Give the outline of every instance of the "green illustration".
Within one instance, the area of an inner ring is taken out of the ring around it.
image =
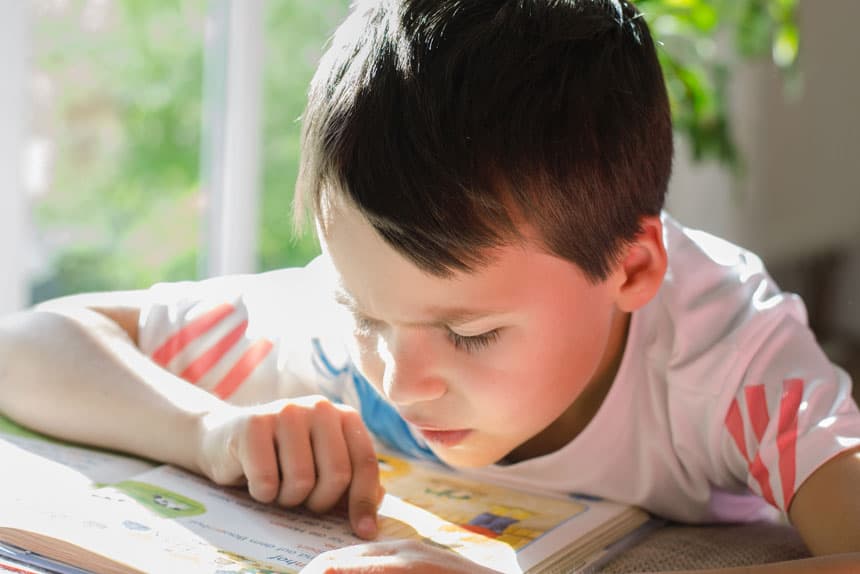
[[[0,434],[4,434],[26,438],[45,440],[53,442],[58,442],[43,435],[30,430],[17,424],[4,416],[0,415]]]
[[[205,506],[199,502],[181,495],[151,484],[133,481],[124,481],[112,486],[131,497],[152,511],[167,518],[177,518],[195,516],[206,512]]]

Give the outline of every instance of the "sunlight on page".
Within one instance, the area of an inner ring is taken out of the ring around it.
[[[38,481],[42,478],[49,479],[55,484],[61,481],[80,482],[87,485],[94,483],[101,484],[111,483],[150,469],[156,466],[149,462],[123,455],[73,445],[45,437],[18,425],[0,415],[0,449],[16,448],[27,452],[30,456],[15,454],[1,460],[20,460],[22,464],[37,465],[39,472],[26,473],[19,471],[9,478],[24,478],[28,488],[36,488],[31,479]]]
[[[4,488],[0,496],[0,541],[88,570],[109,573],[150,572],[217,573],[297,573],[320,553],[366,542],[353,535],[344,510],[318,516],[302,508],[286,509],[255,502],[245,490],[219,487],[204,478],[170,466],[157,466],[114,454],[67,445],[26,430],[0,418],[0,459],[10,472],[4,473]],[[584,564],[608,545],[647,520],[646,514],[631,507],[517,491],[451,474],[443,469],[379,453],[381,478],[388,492],[380,511],[380,540],[411,539],[450,550],[476,562],[506,573],[569,571]]]
[[[0,460],[5,461],[3,476],[3,486],[6,492],[25,498],[50,496],[55,490],[55,484],[62,483],[66,488],[80,490],[89,486],[92,482],[84,473],[60,464],[53,463],[23,447],[6,440],[0,440]]]
[[[438,516],[390,495],[386,496],[378,512],[381,518],[381,532],[384,536],[398,539],[411,538],[434,543],[440,547],[450,549],[475,562],[506,573],[522,573],[514,549],[507,544],[482,535],[476,534],[443,519]]]

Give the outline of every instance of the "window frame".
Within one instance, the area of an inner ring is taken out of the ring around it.
[[[27,262],[32,243],[28,241],[29,213],[26,205],[25,162],[29,131],[30,108],[28,94],[30,79],[31,12],[27,0],[9,0],[0,4],[0,68],[3,72],[3,80],[0,84],[0,129],[0,178],[4,183],[0,196],[0,265],[3,271],[0,275],[0,314],[20,310],[30,302]]]
[[[206,208],[200,275],[205,277],[257,271],[257,261],[260,195],[263,67],[265,50],[264,35],[265,0],[210,0],[204,42],[204,96],[201,147],[201,182]]]

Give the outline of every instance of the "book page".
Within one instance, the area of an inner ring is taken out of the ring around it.
[[[106,573],[140,573],[181,572],[185,574],[290,574],[295,570],[274,568],[217,547],[209,539],[198,536],[178,521],[164,517],[139,504],[135,498],[111,486],[79,492],[74,495],[25,500],[0,501],[0,541],[22,548],[27,548],[43,556],[88,570]]]
[[[600,549],[609,532],[623,535],[647,520],[647,514],[635,508],[615,503],[519,490],[477,480],[422,462],[406,460],[386,454],[379,454],[382,482],[393,498],[384,502],[381,512],[398,520],[382,524],[383,533],[393,538],[418,538],[448,547],[477,562],[502,571],[531,571],[535,566],[545,567],[548,561],[559,560],[566,554],[577,554],[583,558]]]
[[[221,488],[205,479],[173,467],[152,465],[124,457],[45,440],[6,423],[0,430],[0,459],[17,471],[10,474],[18,483],[0,494],[0,541],[39,551],[76,565],[99,563],[105,572],[297,572],[321,552],[364,542],[353,535],[344,512],[318,516],[301,509],[284,509],[255,502],[244,489]],[[597,532],[620,536],[631,529],[618,521],[630,507],[519,491],[465,478],[443,469],[380,453],[380,471],[387,493],[380,509],[380,540],[414,539],[462,554],[473,561],[503,572],[539,570],[567,554]],[[102,483],[107,475],[121,477],[117,482],[94,489],[94,481]],[[147,470],[128,476],[139,462]]]
[[[379,454],[382,480],[388,492],[380,508],[380,540],[415,539],[457,552],[474,561],[503,572],[521,572],[571,545],[577,534],[583,534],[621,514],[625,506],[600,503],[597,511],[592,504],[568,498],[537,495],[473,481],[386,454]],[[297,571],[322,552],[364,542],[352,534],[346,515],[342,512],[319,516],[301,509],[284,509],[256,502],[243,490],[218,487],[204,479],[172,467],[160,467],[107,489],[121,491],[160,516],[174,520],[196,536],[221,550],[273,568]]]
[[[47,437],[29,430],[0,415],[0,441],[4,442],[61,465],[78,473],[92,484],[103,484],[117,482],[154,467],[153,463],[115,453],[77,446]]]
[[[173,520],[207,543],[235,556],[243,556],[258,564],[289,572],[297,572],[322,552],[365,542],[352,534],[346,514],[342,511],[319,516],[302,509],[285,509],[256,502],[243,490],[218,487],[206,480],[175,468],[164,466],[101,490],[107,492],[118,491],[131,497],[154,513]],[[456,504],[453,497],[430,506],[430,510],[418,508],[410,502],[388,493],[380,509],[380,540],[395,539],[416,539],[459,552],[473,560],[504,572],[521,572],[516,557],[516,549],[509,544],[487,536],[476,525],[470,529],[445,517],[451,514]],[[485,508],[477,499],[461,516],[489,516],[484,510],[502,511],[501,507],[489,505]],[[384,463],[408,464],[400,459],[383,456]],[[433,492],[442,483],[434,483],[427,488]],[[411,491],[422,494],[426,491],[412,486]],[[442,511],[444,516],[436,515],[433,511]],[[572,504],[575,513],[580,509]],[[541,505],[531,504],[530,509]]]
[[[302,509],[286,509],[254,501],[245,490],[219,487],[204,479],[173,467],[161,467],[105,490],[117,490],[130,496],[154,513],[173,520],[201,539],[231,555],[244,557],[278,571],[297,572],[319,554],[325,551],[365,542],[352,534],[346,516],[342,514],[316,515]]]

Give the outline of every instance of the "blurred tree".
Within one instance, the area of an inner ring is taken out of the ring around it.
[[[686,136],[696,160],[715,159],[737,171],[742,167],[733,136],[728,106],[727,89],[731,65],[742,59],[768,58],[789,77],[796,73],[799,42],[797,22],[797,0],[634,0],[648,22],[654,37],[661,45],[658,49],[672,103],[673,120],[676,131]]]
[[[36,106],[35,134],[53,142],[55,159],[49,187],[34,201],[34,216],[44,250],[51,260],[46,274],[34,284],[34,300],[82,290],[139,288],[159,280],[194,277],[199,240],[200,212],[198,207],[202,47],[205,0],[95,2],[91,0],[76,0],[62,3],[36,2],[35,51],[36,83],[48,86],[51,97]]]

